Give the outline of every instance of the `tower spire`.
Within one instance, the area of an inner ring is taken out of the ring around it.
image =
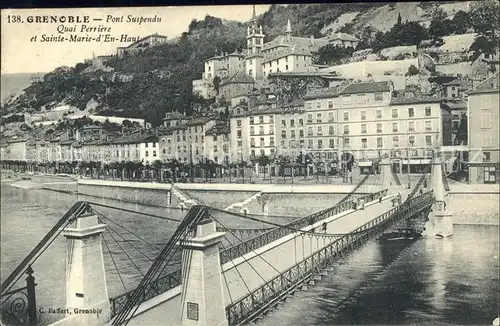
[[[289,19],[288,18],[287,25],[285,32],[285,35],[287,39],[287,41],[291,42],[292,30],[291,23]]]
[[[255,4],[253,4],[253,10],[252,21],[256,21],[256,15]]]

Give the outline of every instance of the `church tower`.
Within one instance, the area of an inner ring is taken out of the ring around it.
[[[290,43],[292,40],[292,29],[290,20],[288,20],[287,25],[285,32],[285,36],[288,43]]]
[[[253,15],[251,20],[247,28],[247,55],[245,58],[245,72],[256,80],[261,79],[263,74],[262,67],[262,63],[263,55],[261,52],[264,42],[264,35],[262,30],[262,26],[257,26],[257,19],[254,4],[253,9]]]

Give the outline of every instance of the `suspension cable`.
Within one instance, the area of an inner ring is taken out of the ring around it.
[[[113,264],[117,272],[118,276],[125,291],[126,293],[127,291],[127,289],[123,280],[120,272],[115,261],[112,253],[103,234],[102,239],[102,240],[106,247],[111,258]]]
[[[144,276],[144,275],[140,269],[135,263],[133,260],[123,248],[113,235],[111,232],[108,232],[111,237],[116,243],[123,252],[133,265],[139,272],[142,275],[140,276]]]
[[[130,213],[134,213],[137,214],[156,218],[170,221],[178,223],[182,221],[180,220],[166,217],[154,214],[147,213],[143,212],[126,209],[98,203],[92,202],[88,202],[88,204],[92,205],[101,206],[101,207],[113,209]]]
[[[233,266],[240,277],[243,283],[249,294],[251,293],[251,291],[248,286],[243,277],[239,271],[237,265],[232,261]],[[225,250],[227,249],[223,243],[221,241],[221,244]],[[222,273],[223,275],[225,274],[223,273]]]

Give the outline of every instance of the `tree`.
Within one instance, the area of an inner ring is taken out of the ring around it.
[[[221,81],[221,78],[219,76],[215,76],[213,80],[214,89],[215,89],[218,96],[219,93]]]
[[[406,74],[406,76],[411,76],[418,75],[419,71],[418,68],[413,65],[410,65]]]
[[[260,166],[264,167],[264,177],[263,177],[265,180],[266,167],[270,165],[271,161],[269,157],[266,155],[262,155],[256,159],[259,165]]]
[[[161,160],[155,160],[152,165],[153,168],[156,176],[157,181],[160,182],[161,178],[160,179],[161,174],[161,170],[163,166],[163,164]]]
[[[471,46],[469,50],[473,53],[471,59],[473,62],[483,54],[491,55],[496,53],[500,39],[499,37],[500,29],[499,17],[500,11],[500,4],[494,0],[487,0],[475,2],[471,5],[470,22],[474,29],[478,34],[474,42]]]
[[[122,122],[122,126],[127,127],[125,128],[129,128],[133,126],[132,122],[130,120],[126,119]]]

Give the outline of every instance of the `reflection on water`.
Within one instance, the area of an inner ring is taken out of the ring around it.
[[[408,324],[490,324],[497,315],[499,298],[498,226],[455,226],[455,234],[448,239],[423,238],[413,242],[370,243],[349,257],[336,263],[332,272],[308,291],[300,292],[271,315],[264,318],[263,324],[268,325]],[[77,200],[87,200],[152,214],[156,214],[180,220],[185,213],[178,210],[154,207],[89,197],[85,198],[42,190],[25,190],[2,185],[1,200],[1,279],[5,278]],[[111,235],[115,237],[121,245],[131,244],[139,250],[131,249],[126,251],[143,274],[147,271],[152,261],[174,231],[177,223],[105,208],[96,209],[108,218],[107,224],[113,231],[106,233],[105,238],[120,270],[120,274],[129,290],[141,280],[141,274],[122,252]],[[37,302],[40,307],[65,307],[65,241],[61,238],[56,241],[33,266],[37,283]],[[110,296],[125,292],[109,255],[104,255]],[[260,223],[251,224],[228,214],[221,214],[216,217],[229,227],[269,227]],[[60,316],[42,315],[42,325],[57,320]],[[137,238],[111,222],[115,222],[141,238]],[[278,224],[288,220],[272,220]]]
[[[490,325],[498,313],[500,299],[499,290],[498,233],[500,229],[496,226],[460,226],[455,226],[455,234],[449,239],[424,238],[408,243],[395,242],[385,243],[372,242],[343,261],[339,261],[335,266],[335,271],[306,292],[301,292],[280,308],[271,316],[266,316],[263,320],[263,325],[312,325],[379,324],[407,325],[414,324],[477,324]]]

